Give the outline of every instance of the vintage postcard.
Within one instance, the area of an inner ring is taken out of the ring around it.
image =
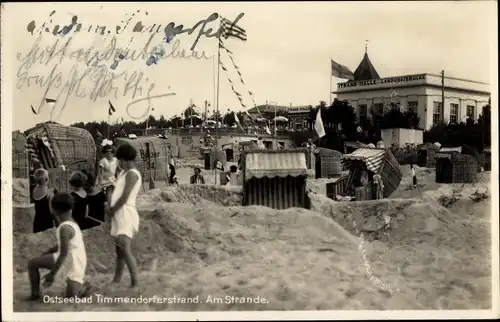
[[[251,2],[5,3],[1,5],[2,269],[2,314],[4,321],[207,320],[499,318],[498,101],[497,1],[385,1],[369,2],[344,1],[340,2]]]

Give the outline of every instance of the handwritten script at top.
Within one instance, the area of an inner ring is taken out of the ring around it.
[[[198,30],[197,36],[190,49],[194,50],[199,41],[202,36],[209,38],[214,37],[218,38],[224,30],[220,27],[216,32],[211,28],[204,29],[209,23],[216,21],[219,17],[218,13],[213,13],[205,19],[198,21],[192,28],[184,29],[184,24],[177,25],[173,22],[167,23],[164,27],[160,24],[153,24],[146,27],[139,20],[134,27],[133,32],[138,33],[143,33],[149,31],[149,33],[158,33],[162,31],[167,39],[171,39],[177,35],[187,33],[189,36]],[[103,35],[112,33],[111,29],[106,26],[100,25],[94,25],[84,26],[78,19],[76,15],[71,18],[71,23],[65,26],[56,25],[52,26],[52,20],[46,21],[37,29],[36,22],[32,20],[27,26],[27,31],[33,35],[36,30],[40,35],[44,32],[59,36],[63,36],[72,33],[76,33],[85,31]],[[127,27],[135,13],[132,17],[126,21],[124,26],[115,26],[114,30],[114,34],[121,34]],[[240,19],[244,16],[244,13],[240,13],[233,22],[233,26],[237,24]],[[53,16],[56,11],[52,11],[49,18]],[[138,9],[137,13],[141,12]]]
[[[37,37],[27,54],[17,53],[17,59],[20,63],[17,72],[17,89],[38,87],[44,89],[44,94],[40,102],[38,110],[43,107],[43,103],[47,97],[57,100],[53,115],[57,117],[64,111],[70,97],[76,97],[80,99],[88,99],[92,104],[100,98],[106,97],[115,100],[126,97],[132,100],[127,107],[127,112],[132,118],[141,119],[150,113],[150,100],[171,95],[171,94],[152,95],[155,83],[146,77],[143,71],[139,69],[120,72],[114,72],[112,66],[123,60],[148,60],[158,49],[150,46],[155,36],[153,33],[141,50],[118,48],[116,37],[112,38],[106,49],[102,50],[92,45],[87,48],[70,48],[74,41],[73,37],[53,39],[53,43],[46,46],[41,46],[42,36]],[[160,58],[209,59],[204,52],[179,50],[180,40],[174,40],[171,51]],[[146,106],[143,113],[137,111],[139,106]],[[39,72],[40,68],[45,69],[45,73]],[[73,63],[68,67],[66,62]],[[133,109],[135,113],[129,113]]]

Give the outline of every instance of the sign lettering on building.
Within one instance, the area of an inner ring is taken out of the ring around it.
[[[309,107],[291,107],[286,111],[289,113],[309,113],[310,109]]]
[[[362,86],[367,86],[381,84],[403,83],[417,81],[421,80],[425,80],[425,74],[419,74],[417,75],[411,75],[395,77],[391,77],[373,80],[362,81],[358,81],[343,83],[338,84],[338,88],[348,88]]]

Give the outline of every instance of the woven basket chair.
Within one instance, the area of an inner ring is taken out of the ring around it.
[[[19,131],[13,131],[12,134],[12,162],[13,178],[29,178],[29,165],[27,152],[25,147],[27,140],[25,135]]]
[[[56,165],[68,167],[74,164],[79,164],[85,161],[85,162],[89,163],[90,170],[94,168],[96,157],[96,148],[94,140],[92,136],[87,130],[79,128],[66,126],[51,122],[53,123],[42,123],[26,131],[26,135],[29,137],[38,137],[47,136],[53,151]]]

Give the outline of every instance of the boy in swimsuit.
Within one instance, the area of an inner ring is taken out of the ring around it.
[[[49,287],[53,284],[55,277],[66,278],[66,297],[84,296],[88,295],[89,288],[89,284],[84,282],[84,278],[87,264],[87,257],[84,243],[82,233],[78,225],[73,219],[71,214],[73,204],[71,195],[67,193],[58,193],[51,198],[51,207],[58,226],[56,231],[57,237],[57,245],[49,250],[41,256],[30,260],[28,263],[28,269],[31,288],[31,295],[28,300],[38,300],[42,298],[40,287],[40,274],[39,269],[43,268],[51,271],[44,277],[44,287]]]

